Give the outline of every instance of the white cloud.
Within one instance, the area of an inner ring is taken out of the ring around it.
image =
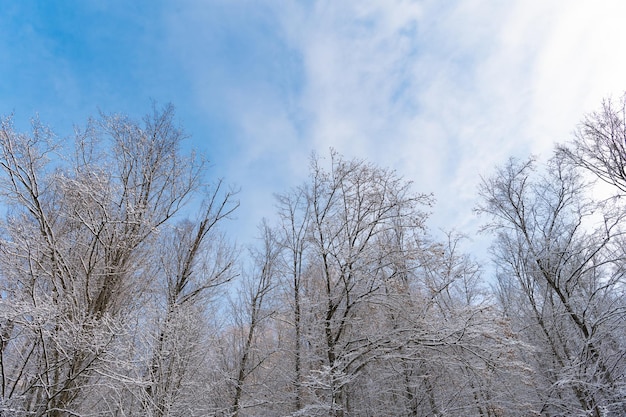
[[[561,1],[519,0],[498,4],[485,0],[460,0],[453,2],[396,0],[366,1],[264,2],[262,6],[246,3],[246,7],[262,7],[264,13],[273,15],[274,33],[299,62],[288,70],[297,72],[297,87],[287,94],[257,79],[244,79],[244,85],[223,84],[229,113],[239,129],[240,152],[232,158],[231,167],[242,187],[253,187],[256,204],[270,209],[250,209],[248,218],[259,219],[253,214],[271,212],[271,192],[282,192],[287,184],[297,185],[303,178],[308,153],[313,149],[323,154],[332,146],[347,156],[363,157],[385,166],[391,166],[414,183],[417,191],[434,192],[439,202],[433,219],[434,226],[457,227],[473,235],[477,223],[471,213],[480,176],[489,174],[494,166],[513,154],[524,157],[531,153],[549,154],[553,141],[567,139],[581,116],[599,105],[602,97],[623,91],[626,62],[621,53],[626,27],[619,22],[624,10],[619,1]],[[206,85],[201,71],[192,73],[199,86]],[[289,177],[279,183],[275,176]],[[201,89],[198,94],[212,94]]]
[[[409,179],[414,180],[418,191],[435,191],[447,219],[459,209],[459,193],[473,196],[478,175],[465,169],[472,169],[478,163],[474,158],[481,156],[480,165],[493,159],[490,154],[508,151],[506,146],[497,146],[498,127],[506,123],[501,114],[489,115],[490,109],[503,110],[492,102],[493,85],[477,85],[483,76],[479,72],[495,43],[493,15],[483,15],[486,6],[475,2],[476,10],[463,3],[452,9],[440,9],[437,3],[393,2],[343,3],[339,6],[321,3],[303,26],[299,21],[298,43],[304,57],[307,82],[301,105],[311,116],[310,144],[322,150],[332,146],[348,156],[366,157],[380,164],[394,166]]]
[[[611,1],[587,2],[582,1],[572,4],[555,14],[550,33],[539,52],[532,79],[533,97],[532,107],[533,121],[532,129],[538,134],[542,133],[553,136],[560,140],[564,139],[580,120],[583,114],[598,108],[602,99],[610,95],[620,95],[626,87],[626,58],[621,52],[623,39],[626,39],[626,28],[620,18],[626,11],[626,6],[621,2]]]

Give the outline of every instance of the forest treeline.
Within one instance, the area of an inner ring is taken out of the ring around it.
[[[443,240],[432,236],[426,225],[433,197],[412,191],[411,184],[391,170],[332,152],[327,158],[311,157],[309,176],[302,184],[276,196],[276,216],[260,223],[258,244],[244,251],[235,250],[223,226],[238,207],[236,191],[210,177],[205,160],[181,146],[185,137],[170,106],[155,108],[140,122],[121,115],[101,115],[75,134],[74,142],[60,141],[37,120],[28,134],[17,133],[10,117],[2,119],[0,134],[0,190],[3,215],[0,224],[0,416],[337,416],[626,416],[626,244],[625,240],[626,146],[625,101],[607,101],[580,123],[571,141],[557,147],[548,162],[511,159],[482,181],[478,211],[492,237],[493,278],[470,255],[459,250],[462,237],[450,232]]]

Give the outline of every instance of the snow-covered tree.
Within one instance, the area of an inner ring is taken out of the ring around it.
[[[598,203],[588,197],[588,188],[578,173],[567,164],[562,154],[557,154],[547,165],[544,172],[538,172],[535,161],[520,162],[513,159],[484,182],[481,191],[483,201],[480,211],[489,214],[492,220],[488,227],[496,236],[493,252],[499,269],[500,293],[507,315],[536,351],[535,355],[527,357],[528,363],[533,366],[537,383],[537,396],[534,407],[537,413],[555,415],[622,415],[626,410],[624,400],[624,352],[626,340],[622,337],[626,311],[624,307],[623,222],[626,211],[609,201]]]
[[[0,318],[2,325],[0,360],[2,407],[18,415],[79,415],[86,412],[107,415],[132,395],[125,393],[125,386],[132,390],[140,383],[162,416],[163,406],[154,396],[171,398],[171,391],[184,375],[164,375],[163,366],[180,370],[186,358],[173,358],[169,349],[166,365],[162,353],[181,323],[173,324],[180,308],[190,304],[207,288],[227,280],[230,260],[200,267],[208,233],[235,208],[230,191],[223,194],[219,188],[207,193],[208,208],[195,224],[173,224],[189,200],[205,193],[205,163],[194,155],[181,153],[184,132],[175,125],[173,107],[167,106],[162,110],[156,109],[140,123],[119,115],[104,115],[90,122],[85,130],[77,132],[74,149],[66,149],[47,128],[35,120],[31,134],[15,132],[10,119],[3,119],[0,134],[0,187],[7,214],[2,220],[0,251]],[[157,288],[166,289],[164,315],[153,345],[144,349],[138,342],[136,330],[149,321],[145,307]],[[163,235],[174,229],[177,240],[164,247],[160,242]],[[149,358],[145,378],[137,369]],[[171,376],[168,389],[158,385]],[[162,258],[173,262],[160,262],[167,270],[156,265]]]

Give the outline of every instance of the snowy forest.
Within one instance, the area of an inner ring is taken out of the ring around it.
[[[510,159],[482,180],[476,212],[492,240],[490,265],[480,265],[472,254],[461,251],[465,237],[453,231],[438,239],[427,226],[434,199],[446,199],[434,190],[417,190],[393,170],[335,153],[311,157],[307,180],[290,190],[277,190],[274,217],[259,221],[257,244],[239,249],[225,227],[238,211],[237,189],[214,177],[204,156],[186,150],[184,129],[179,126],[172,106],[155,107],[141,121],[117,114],[100,114],[70,139],[58,139],[45,124],[35,120],[29,133],[18,132],[9,116],[2,119],[0,131],[0,186],[2,213],[0,224],[0,416],[330,416],[334,417],[423,416],[626,416],[626,234],[626,101],[609,99],[577,125],[570,141],[559,144],[549,158]]]

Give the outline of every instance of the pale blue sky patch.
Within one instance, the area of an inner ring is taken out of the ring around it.
[[[163,36],[156,18],[137,3],[115,2],[54,2],[18,1],[1,18],[2,54],[8,57],[0,67],[3,84],[11,98],[5,97],[0,104],[3,113],[12,107],[19,111],[16,117],[24,117],[24,113],[38,112],[58,129],[69,130],[72,124],[82,124],[86,116],[95,113],[98,107],[106,111],[133,112],[151,96],[170,96],[162,93],[167,87],[167,81],[174,78],[166,57],[159,54]],[[143,2],[144,6],[159,3]]]

